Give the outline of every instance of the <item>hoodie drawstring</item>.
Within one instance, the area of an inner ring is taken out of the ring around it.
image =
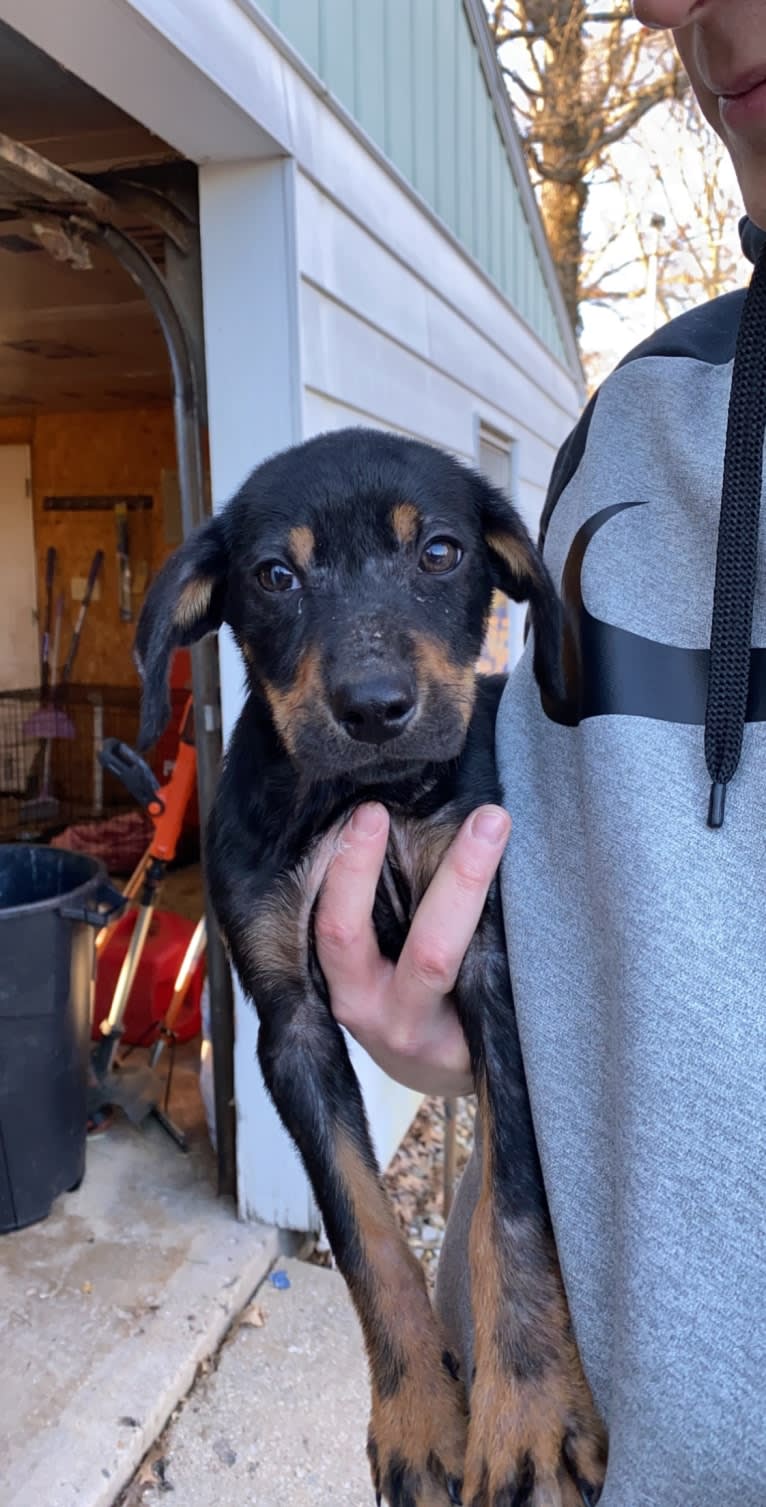
[[[708,825],[714,829],[723,825],[726,791],[740,761],[750,682],[753,607],[756,583],[766,409],[766,247],[760,252],[743,308],[737,337],[730,396],[718,535],[705,728],[705,757],[711,784]]]

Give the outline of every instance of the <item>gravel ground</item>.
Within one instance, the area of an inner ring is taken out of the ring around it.
[[[429,1283],[433,1284],[445,1227],[444,1206],[444,1145],[445,1119],[444,1100],[430,1097],[424,1101],[407,1135],[390,1163],[383,1180],[411,1247],[424,1266]],[[472,1097],[456,1100],[456,1181],[464,1167],[472,1147],[476,1100]]]
[[[446,1223],[444,1174],[445,1102],[442,1098],[426,1098],[407,1134],[383,1175],[383,1183],[410,1246],[424,1267],[429,1287],[433,1288]],[[456,1132],[455,1187],[469,1157],[473,1141],[476,1101],[474,1096],[456,1100]],[[323,1235],[308,1260],[318,1265],[332,1268],[334,1264],[326,1239]]]

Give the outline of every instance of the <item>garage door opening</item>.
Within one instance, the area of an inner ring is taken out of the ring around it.
[[[105,738],[135,744],[140,691],[130,649],[141,602],[154,572],[206,511],[204,476],[204,372],[195,167],[8,27],[0,25],[0,491],[5,543],[0,568],[0,722],[0,840],[46,842],[95,853],[123,883],[151,839],[153,828],[134,797],[99,758]],[[152,1040],[188,927],[206,919],[213,1074],[209,1096],[220,1192],[235,1190],[231,1071],[231,998],[228,971],[205,893],[200,864],[200,825],[210,804],[220,748],[216,655],[209,643],[173,663],[173,722],[149,760],[162,786],[176,763],[181,720],[193,689],[197,782],[181,821],[177,866],[165,882],[129,1007],[134,1057]],[[194,1037],[182,1118],[202,1116],[195,1085],[202,970],[197,968],[177,1032]],[[127,931],[107,937],[96,977],[96,1021],[105,1011],[127,942]]]

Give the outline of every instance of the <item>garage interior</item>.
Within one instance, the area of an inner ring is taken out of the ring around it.
[[[103,561],[86,617],[74,669],[78,687],[103,687],[105,716],[112,715],[113,735],[135,738],[138,682],[130,651],[137,612],[150,577],[181,538],[169,360],[162,333],[142,291],[103,245],[68,239],[63,215],[37,214],[19,206],[31,192],[6,161],[0,167],[0,438],[3,449],[5,549],[0,564],[0,611],[5,618],[0,655],[0,692],[39,688],[48,549],[56,549],[55,607],[61,598],[60,661],[64,659],[95,553],[103,549]],[[1,127],[5,135],[96,185],[107,184],[128,199],[120,226],[161,271],[165,271],[166,237],[146,209],[169,213],[168,191],[188,209],[174,212],[182,230],[194,233],[194,167],[179,162],[170,149],[8,28],[0,25]],[[0,833],[8,839],[46,836],[12,800],[18,777],[8,710],[2,728]],[[75,818],[91,814],[94,780],[82,748],[66,768],[66,749],[57,746],[53,755],[61,761],[63,815]],[[121,499],[126,503],[130,593],[121,599],[114,508]],[[118,791],[106,788],[105,804],[118,803]]]

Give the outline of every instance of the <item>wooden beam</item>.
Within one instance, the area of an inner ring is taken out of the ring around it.
[[[31,204],[42,202],[71,205],[86,210],[98,220],[110,222],[114,219],[115,209],[114,201],[100,191],[42,156],[29,147],[0,132],[0,198],[9,203],[8,188],[18,203]]]

